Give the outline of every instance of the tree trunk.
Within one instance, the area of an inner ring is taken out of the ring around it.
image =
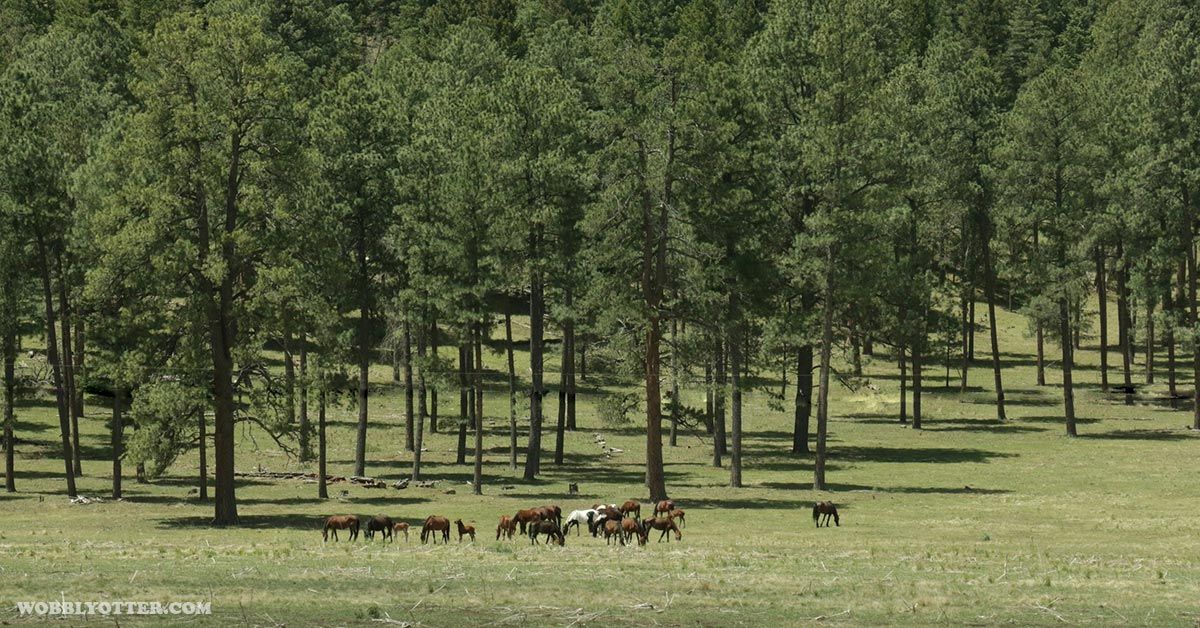
[[[672,195],[674,159],[675,127],[670,124],[667,129],[667,146],[663,179],[663,197],[655,213],[649,189],[643,180],[641,185],[642,233],[642,304],[648,317],[644,349],[644,374],[647,428],[646,437],[646,474],[645,481],[651,502],[667,499],[664,474],[662,445],[661,344],[663,334],[661,317],[664,292],[667,282],[666,254],[668,246],[668,208],[673,204]],[[647,151],[644,143],[639,142],[639,172],[647,173]],[[672,107],[677,97],[675,76],[672,75],[670,92]]]
[[[517,470],[517,444],[516,391],[517,387],[516,382],[511,314],[505,311],[505,326],[509,395],[509,431],[510,443],[509,462],[510,470]]]
[[[285,407],[288,425],[294,425],[296,421],[295,393],[296,377],[294,360],[295,358],[292,333],[290,329],[286,329],[284,336],[284,393],[286,398]]]
[[[112,499],[118,499],[122,498],[122,469],[121,458],[123,451],[123,403],[124,391],[119,387],[115,387],[112,410],[111,440],[112,458]]]
[[[671,380],[671,398],[669,446],[674,447],[678,445],[677,440],[679,421],[680,403],[679,394],[680,396],[678,361],[677,357],[678,351],[678,324],[677,320],[672,320],[671,331],[671,360],[670,364]]]
[[[365,304],[360,307],[360,320],[358,324],[358,353],[357,357],[358,375],[357,398],[358,412],[357,435],[355,454],[355,475],[365,476],[366,443],[368,419],[369,355],[369,350],[367,343],[369,311]]]
[[[1175,367],[1175,343],[1173,315],[1175,307],[1172,295],[1172,290],[1169,286],[1164,292],[1163,299],[1163,308],[1164,314],[1172,315],[1167,321],[1164,331],[1164,342],[1167,352],[1168,386],[1170,396],[1174,405],[1177,394],[1177,385]]]
[[[825,475],[827,428],[829,405],[831,360],[833,339],[833,271],[834,259],[832,247],[826,246],[826,266],[824,282],[824,296],[817,411],[817,436],[814,466],[814,490],[821,491],[826,490]]]
[[[86,383],[85,358],[85,327],[81,308],[76,304],[73,334],[73,342],[74,348],[72,353],[73,363],[77,366],[72,382],[72,406],[76,421],[73,428],[78,428],[78,420],[86,418],[84,412],[84,388]],[[80,458],[80,450],[77,440],[74,444],[77,463]],[[76,470],[81,474],[81,467]]]
[[[1099,354],[1101,385],[1102,391],[1107,392],[1109,388],[1108,373],[1108,325],[1107,302],[1107,283],[1105,275],[1105,267],[1103,249],[1098,249],[1096,253],[1096,281],[1099,315]]]
[[[705,362],[705,412],[704,416],[705,430],[707,435],[712,435],[714,432],[714,401],[713,378],[713,361],[706,357]]]
[[[908,424],[907,407],[907,368],[906,349],[905,345],[901,344],[896,348],[898,349],[899,383],[899,397],[900,401],[899,416],[899,421],[902,426]]]
[[[1195,236],[1189,233],[1189,237],[1187,245],[1187,264],[1189,272],[1188,291],[1188,298],[1190,309],[1190,321],[1192,329],[1196,329],[1200,316],[1198,316],[1197,289],[1197,268],[1195,246],[1191,238]],[[1200,343],[1193,342],[1192,352],[1193,356],[1193,428],[1200,431]]]
[[[318,428],[317,432],[318,442],[318,459],[319,491],[318,498],[323,499],[328,499],[327,476],[327,439],[326,435],[327,417],[327,400],[325,387],[322,383],[319,389],[318,396]]]
[[[975,341],[976,319],[976,308],[974,284],[971,285],[971,293],[969,299],[969,313],[968,336],[968,348],[967,357],[968,363],[973,362],[975,358]]]
[[[558,398],[554,460],[554,465],[563,465],[564,436],[566,425],[566,393],[568,374],[568,365],[570,358],[564,332],[561,345],[560,360],[560,383],[558,391]]]
[[[79,419],[74,402],[76,367],[73,355],[71,310],[67,292],[68,279],[63,271],[62,255],[60,251],[56,251],[55,255],[58,283],[57,281],[62,348],[61,352],[65,401],[68,408],[72,439],[72,471],[76,477],[81,477],[82,473],[79,430]]]
[[[312,456],[310,438],[311,426],[309,418],[308,405],[309,387],[308,380],[306,336],[302,333],[299,339],[299,432],[300,463],[311,461]]]
[[[572,286],[567,286],[564,295],[564,302],[569,313],[564,323],[564,340],[566,344],[566,353],[568,357],[566,365],[567,371],[567,406],[566,427],[567,431],[577,431],[577,424],[576,407],[577,403],[576,394],[576,342],[575,321],[573,309],[574,297]]]
[[[850,324],[851,328],[850,331],[851,357],[853,373],[856,378],[863,378],[863,371],[861,355],[861,342],[853,319]]]
[[[984,242],[983,248],[985,276],[984,280],[989,320],[989,331],[993,376],[996,398],[997,420],[1006,421],[1006,409],[1005,398],[998,341],[998,320],[996,312],[995,275],[992,263],[992,256],[989,237],[988,241]]]
[[[405,446],[407,451],[412,452],[414,448],[414,397],[415,393],[413,375],[412,344],[412,334],[409,321],[407,316],[403,323],[403,333],[401,353],[403,372],[405,424]]]
[[[14,462],[15,456],[14,449],[15,397],[15,361],[16,347],[15,332],[11,332],[5,335],[3,344],[4,380],[4,393],[3,436],[5,455],[5,483],[7,492],[16,492]]]
[[[923,367],[923,353],[925,341],[925,326],[923,321],[920,330],[911,348],[912,358],[912,429],[918,430],[922,429],[922,397],[923,387],[922,383]]]
[[[468,373],[471,367],[472,353],[468,347],[466,338],[462,338],[458,347],[459,359],[459,406],[458,435],[456,455],[456,464],[465,464],[466,434],[466,426],[473,422],[472,414],[475,408],[472,393],[469,388],[470,384]]]
[[[482,351],[483,337],[482,326],[478,321],[475,325],[476,368],[475,368],[477,408],[475,413],[474,430],[474,449],[473,494],[482,496],[483,433],[482,435],[483,422]]]
[[[431,433],[438,433],[438,391],[437,386],[430,386],[429,393],[429,425]],[[429,342],[431,353],[436,365],[439,352],[439,331],[436,319],[430,326],[430,335]]]
[[[961,342],[960,393],[967,393],[970,361],[969,348],[969,339],[971,335],[971,330],[969,316],[969,305],[970,298],[964,293],[961,302]],[[921,350],[918,346],[914,346],[913,354],[914,360],[914,386],[916,377],[915,370],[915,364]],[[918,422],[915,418],[915,397],[914,400],[914,428]],[[919,340],[914,345],[920,344]]]
[[[732,384],[731,403],[731,427],[730,486],[739,489],[742,485],[742,397],[740,388],[741,382],[741,348],[740,343],[741,337],[739,324],[735,322],[733,326],[733,336],[730,342],[730,363]]]
[[[1045,386],[1044,349],[1044,333],[1042,321],[1038,321],[1036,325],[1036,382],[1038,386]]]
[[[1067,435],[1073,437],[1077,435],[1076,428],[1072,379],[1072,351],[1069,314],[1069,305],[1066,299],[1060,299],[1059,307],[1060,341],[1062,352],[1063,394],[1064,398],[1064,407]]]
[[[714,467],[722,467],[722,458],[726,453],[726,387],[727,381],[726,377],[725,342],[721,339],[717,344],[716,384],[714,406],[715,417],[714,422]]]
[[[39,257],[42,261],[41,269],[45,312],[47,360],[51,368],[52,382],[55,394],[59,417],[65,475],[69,497],[73,498],[77,496],[73,466],[70,419],[68,405],[64,390],[61,365],[58,353],[58,342],[55,327],[56,320],[53,303],[53,294],[50,275],[50,261],[43,237],[39,231],[36,237]]]
[[[1118,302],[1118,312],[1119,340],[1122,359],[1124,392],[1128,395],[1132,393],[1132,353],[1131,349],[1129,299],[1127,288],[1128,263],[1123,254],[1122,245],[1118,243],[1117,253],[1120,265],[1117,276]]]
[[[199,457],[198,486],[198,499],[202,501],[207,501],[209,497],[208,490],[207,437],[205,410],[202,407],[197,410],[197,421],[199,441],[198,453]]]
[[[417,353],[419,367],[417,371],[417,386],[418,390],[417,399],[418,404],[414,430],[414,438],[412,480],[416,481],[421,479],[421,467],[424,427],[428,412],[427,403],[427,383],[425,375],[426,337],[425,330],[418,326],[417,339]]]
[[[540,225],[532,231],[530,238],[530,262],[531,266],[530,287],[530,365],[531,376],[530,397],[530,433],[523,476],[525,480],[535,480],[540,471],[541,438],[544,385],[543,380],[544,308],[542,274],[537,262],[540,258],[542,233]]]
[[[1154,320],[1154,315],[1155,301],[1152,299],[1147,299],[1146,322],[1147,333],[1146,337],[1145,354],[1145,367],[1146,371],[1145,380],[1147,384],[1154,384],[1154,378],[1155,329]]]
[[[793,441],[792,448],[792,454],[809,454],[809,428],[812,406],[812,399],[813,377],[812,373],[813,361],[813,348],[811,344],[805,344],[798,349]]]

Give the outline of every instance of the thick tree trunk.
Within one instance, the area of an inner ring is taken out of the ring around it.
[[[1200,316],[1198,316],[1197,287],[1198,280],[1195,245],[1193,241],[1194,235],[1189,233],[1187,245],[1187,264],[1189,272],[1188,291],[1188,298],[1190,310],[1190,321],[1192,329],[1196,329]],[[1193,388],[1193,428],[1200,431],[1200,343],[1193,342],[1192,352]]]
[[[727,382],[726,375],[725,342],[721,339],[717,344],[716,385],[714,405],[714,456],[713,463],[714,467],[722,467],[722,458],[726,453],[726,386]]]
[[[473,476],[473,494],[482,496],[483,437],[482,433],[483,423],[483,416],[482,363],[482,355],[483,333],[481,324],[475,323],[476,344],[476,366],[475,371],[477,395],[477,409],[475,413],[474,432],[474,444],[475,454]]]
[[[799,348],[797,358],[797,369],[792,454],[809,454],[809,426],[812,408],[813,368],[813,348],[811,344],[805,344]]]
[[[424,427],[428,415],[427,400],[427,383],[425,375],[426,339],[426,332],[418,325],[417,342],[417,354],[420,367],[417,371],[417,386],[418,390],[417,399],[418,404],[414,430],[414,438],[412,480],[416,481],[421,479],[421,468]]]
[[[1062,351],[1062,364],[1064,409],[1067,435],[1073,437],[1077,435],[1076,427],[1072,378],[1072,346],[1070,340],[1069,304],[1066,299],[1061,299],[1059,305],[1060,343]]]
[[[741,337],[739,323],[733,323],[733,336],[730,343],[730,363],[732,384],[731,403],[731,427],[730,486],[739,489],[742,485],[742,397],[740,388],[741,382],[741,348],[740,343]]]
[[[834,260],[832,247],[826,246],[826,259],[823,312],[817,411],[817,434],[814,467],[814,480],[813,489],[819,491],[826,490],[825,468],[826,464],[826,448],[829,405],[831,361],[833,338],[833,270]]]
[[[1036,382],[1038,386],[1046,386],[1044,362],[1044,332],[1042,322],[1038,321],[1036,327]]]
[[[407,451],[412,452],[414,448],[414,407],[415,401],[414,396],[415,392],[413,374],[412,345],[412,332],[407,317],[403,323],[403,334],[401,350],[401,354],[403,373],[405,424],[405,446]]]
[[[15,333],[10,333],[5,336],[3,343],[4,387],[3,438],[5,454],[5,484],[7,492],[15,492],[15,454],[14,449],[15,397],[15,366],[16,344]]]
[[[1124,393],[1128,395],[1132,392],[1132,353],[1131,349],[1129,299],[1127,287],[1128,263],[1123,254],[1122,246],[1118,244],[1117,253],[1120,265],[1117,277],[1118,301],[1118,311],[1119,341],[1122,360]]]
[[[505,330],[508,376],[509,402],[509,438],[510,442],[509,465],[511,470],[515,470],[517,466],[517,435],[516,402],[517,388],[515,369],[511,313],[505,311]]]
[[[996,398],[997,420],[1006,421],[1006,408],[999,347],[998,340],[998,321],[996,307],[995,283],[996,279],[991,256],[990,237],[983,247],[985,279],[984,279],[989,321],[989,334],[994,386]]]
[[[197,423],[199,440],[198,455],[199,459],[198,476],[198,499],[202,501],[207,501],[209,497],[208,488],[207,436],[207,430],[205,412],[204,408],[197,409]]]
[[[111,438],[112,460],[112,499],[118,499],[122,498],[122,469],[121,458],[123,451],[123,403],[124,391],[119,387],[115,387],[112,410]]]
[[[325,385],[319,387],[318,398],[318,427],[317,431],[318,445],[318,459],[319,491],[318,498],[323,499],[328,499],[327,476],[327,439],[326,435],[327,419],[327,401]]]
[[[68,280],[64,272],[61,251],[57,251],[55,255],[57,274],[58,301],[62,343],[61,352],[65,402],[68,406],[72,443],[72,469],[75,477],[82,477],[79,429],[79,419],[74,402],[75,394],[76,365],[73,356],[72,329],[72,316],[67,291]]]
[[[39,257],[42,261],[41,270],[45,313],[47,360],[51,368],[52,382],[55,394],[59,416],[65,476],[69,498],[77,497],[71,441],[71,430],[68,404],[63,385],[62,368],[58,352],[58,342],[55,326],[56,319],[54,310],[49,255],[42,236],[39,232],[36,237]]]
[[[300,462],[309,462],[312,457],[310,437],[311,427],[308,409],[309,388],[307,362],[307,340],[305,335],[301,334],[299,341],[299,434]]]
[[[1147,299],[1146,324],[1147,332],[1145,350],[1145,380],[1147,384],[1154,384],[1155,345],[1155,334],[1154,315],[1155,301],[1152,299]]]
[[[1099,354],[1101,383],[1102,391],[1107,392],[1109,388],[1108,373],[1108,318],[1107,295],[1107,281],[1105,275],[1104,253],[1102,249],[1098,249],[1096,253],[1096,281],[1099,316]]]
[[[667,282],[666,253],[667,249],[668,209],[672,204],[672,194],[675,130],[673,126],[668,126],[666,164],[663,180],[663,197],[655,213],[649,190],[643,177],[641,184],[642,234],[642,303],[647,316],[647,323],[643,357],[646,410],[646,472],[645,481],[651,501],[667,499],[663,466],[662,445],[661,343],[663,334],[661,318],[664,292]],[[647,173],[647,151],[644,143],[639,143],[639,173]],[[670,96],[673,105],[677,96],[675,80],[672,76]]]
[[[530,288],[530,367],[531,376],[530,397],[530,434],[527,446],[526,458],[523,476],[525,480],[534,480],[540,472],[541,440],[544,385],[543,379],[544,311],[543,284],[541,270],[537,265],[540,258],[542,233],[540,227],[534,229],[530,237],[531,265]]]

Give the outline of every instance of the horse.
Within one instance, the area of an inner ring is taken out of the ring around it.
[[[635,520],[640,520],[640,509],[641,507],[640,502],[633,500],[628,500],[620,506],[619,510],[622,515],[627,515],[631,513]]]
[[[366,521],[365,532],[366,539],[373,539],[375,532],[381,532],[381,537],[385,540],[394,540],[392,535],[394,523],[392,519],[385,515],[377,515]]]
[[[469,535],[473,543],[475,539],[475,527],[472,525],[465,525],[461,519],[456,519],[455,523],[457,527],[459,543],[461,543],[464,535]]]
[[[812,517],[818,528],[822,526],[820,516],[824,516],[823,523],[828,527],[830,517],[832,517],[836,526],[840,526],[840,521],[837,509],[832,502],[826,501],[821,501],[814,504],[812,512]]]
[[[534,508],[517,511],[512,519],[518,524],[522,535],[526,534],[527,525],[538,521],[543,518],[543,513],[541,508]]]
[[[617,538],[622,546],[625,545],[623,532],[620,520],[616,519],[609,519],[604,522],[603,533],[606,540],[606,545],[610,544],[613,537]]]
[[[610,504],[608,505],[600,505],[596,510],[609,519],[621,520],[622,516],[622,513],[618,507],[614,504]]]
[[[339,541],[337,531],[340,530],[348,530],[351,542],[356,539],[358,535],[360,527],[359,517],[352,515],[338,515],[328,517],[324,523],[323,532],[323,540],[327,542],[330,530],[332,530],[335,541]]]
[[[554,541],[561,546],[565,545],[565,536],[556,524],[548,519],[532,523],[529,527],[529,536],[531,540],[531,544],[536,544],[538,535],[545,534],[547,537],[547,545]]]
[[[499,522],[496,531],[496,540],[500,539],[502,535],[506,535],[508,539],[512,539],[515,532],[516,522],[513,518],[506,515],[500,515]]]
[[[669,513],[675,509],[675,501],[667,499],[669,500],[660,500],[655,506],[653,512],[653,516],[657,517],[661,513],[665,515],[669,515]]]
[[[543,518],[551,520],[561,528],[562,524],[562,512],[560,507],[554,504],[550,504],[540,508]]]
[[[668,543],[670,539],[669,532],[674,531],[675,535],[677,541],[681,541],[681,533],[678,527],[672,518],[660,519],[656,518],[647,519],[642,522],[645,533],[649,534],[650,529],[660,530],[662,532],[658,541],[662,542],[665,537]]]
[[[577,537],[580,533],[579,530],[581,525],[586,525],[589,530],[589,534],[593,532],[595,521],[600,513],[595,510],[575,510],[570,513],[567,518],[566,523],[562,528],[565,535],[573,524],[577,530]]]
[[[447,517],[435,516],[429,516],[424,522],[422,527],[421,538],[423,544],[427,542],[427,537],[432,536],[433,542],[436,546],[437,533],[441,531],[444,543],[448,543],[449,539],[450,522]]]
[[[636,533],[639,545],[645,545],[647,541],[647,533],[637,521],[629,518],[626,518],[621,521],[622,532],[624,533],[624,541],[630,542]]]
[[[682,509],[675,508],[668,514],[668,518],[678,520],[682,527],[686,527],[685,513],[686,512]]]
[[[393,538],[395,534],[401,532],[404,534],[406,543],[409,541],[409,524],[406,522],[396,522],[393,527]]]

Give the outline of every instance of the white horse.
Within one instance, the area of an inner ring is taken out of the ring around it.
[[[563,533],[566,534],[571,526],[575,525],[577,529],[577,537],[581,534],[579,531],[579,525],[584,525],[589,528],[589,533],[592,533],[596,521],[600,516],[600,512],[591,508],[586,510],[577,510],[573,511],[569,514],[563,527]]]

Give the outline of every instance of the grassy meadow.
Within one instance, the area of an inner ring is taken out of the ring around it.
[[[583,380],[578,431],[567,435],[565,466],[552,464],[553,432],[547,430],[542,478],[530,484],[508,469],[506,392],[500,376],[487,397],[485,496],[470,495],[470,466],[453,465],[456,434],[450,431],[426,435],[425,478],[437,480],[436,488],[372,489],[334,483],[329,501],[317,500],[317,486],[299,481],[243,480],[237,488],[242,528],[210,529],[211,505],[194,499],[195,454],[180,458],[167,477],[136,485],[128,464],[124,501],[72,506],[65,497],[57,446],[57,419],[48,397],[28,401],[18,409],[17,494],[0,494],[0,622],[105,625],[112,617],[32,618],[19,616],[14,604],[26,600],[212,601],[209,617],[119,617],[119,624],[154,624],[291,626],[407,623],[428,626],[526,625],[766,626],[808,624],[1200,625],[1200,436],[1187,429],[1190,406],[1174,411],[1160,403],[1165,384],[1143,389],[1132,402],[1100,392],[1095,337],[1086,339],[1076,374],[1080,438],[1064,437],[1057,363],[1049,362],[1046,387],[1036,387],[1032,344],[1024,318],[1004,312],[1001,321],[1010,422],[995,423],[984,319],[966,395],[958,392],[957,372],[946,390],[940,363],[926,371],[925,430],[915,431],[897,425],[898,370],[882,347],[865,364],[872,387],[835,390],[830,427],[830,493],[813,493],[811,456],[790,456],[791,401],[775,402],[759,387],[745,397],[744,489],[729,489],[727,469],[712,468],[709,437],[687,432],[666,452],[668,489],[689,517],[681,542],[619,547],[572,532],[564,547],[531,546],[528,539],[494,541],[495,519],[518,509],[556,501],[565,511],[646,496],[642,486],[644,441],[636,424],[614,430],[597,420],[595,379]],[[337,513],[387,514],[414,524],[433,513],[475,522],[482,533],[476,542],[422,545],[414,532],[409,542],[321,542],[320,519]],[[367,474],[392,481],[410,473],[410,456],[403,452],[403,402],[387,366],[374,370]],[[105,401],[89,397],[88,417],[82,424],[85,461],[80,494],[105,497],[111,485]],[[315,470],[283,455],[268,436],[239,426],[238,470]],[[352,473],[354,409],[337,406],[330,415],[330,473]],[[841,527],[814,529],[809,510],[814,499],[832,499],[841,510]],[[493,341],[488,368],[503,369],[502,343]],[[441,415],[457,414],[457,393],[442,395]],[[778,375],[762,371],[754,383],[778,392]],[[598,433],[623,452],[607,458],[594,440]],[[687,388],[687,404],[703,406],[701,388]],[[547,425],[553,425],[557,394],[547,398]],[[569,482],[579,482],[581,495],[567,496]],[[558,384],[552,358],[546,381]]]

